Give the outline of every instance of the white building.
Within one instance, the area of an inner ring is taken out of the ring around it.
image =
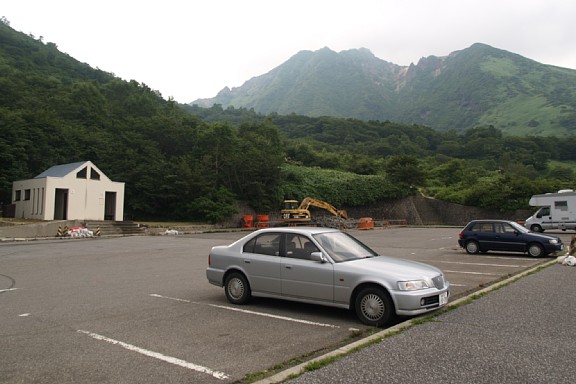
[[[53,166],[32,179],[13,182],[13,189],[12,193],[16,218],[47,220],[106,220],[123,221],[124,209],[124,182],[113,182],[90,161],[80,162]]]

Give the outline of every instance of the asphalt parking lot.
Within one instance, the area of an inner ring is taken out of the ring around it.
[[[226,383],[239,381],[251,373],[260,372],[324,353],[353,340],[370,329],[359,322],[353,314],[343,310],[258,298],[245,306],[232,306],[226,301],[223,290],[206,283],[205,271],[209,249],[214,245],[227,244],[244,235],[240,232],[186,235],[38,241],[0,244],[0,335],[2,342],[0,353],[0,383],[66,383],[89,382],[116,383]],[[350,232],[382,254],[425,262],[441,268],[452,285],[453,299],[551,259],[534,259],[518,254],[502,254],[468,255],[456,245],[459,228],[392,228]],[[560,233],[567,243],[572,233]]]

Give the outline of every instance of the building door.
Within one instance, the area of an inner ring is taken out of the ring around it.
[[[68,189],[58,189],[58,187],[55,191],[54,217],[54,220],[67,220],[68,198]]]
[[[112,221],[116,220],[116,192],[106,192],[105,195],[105,206],[104,219],[107,220],[112,220]]]

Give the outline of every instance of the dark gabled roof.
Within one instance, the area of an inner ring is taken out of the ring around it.
[[[35,177],[35,178],[56,177],[60,177],[60,178],[64,177],[75,170],[82,165],[88,163],[88,161],[81,161],[83,162],[72,163],[53,166],[48,169]]]

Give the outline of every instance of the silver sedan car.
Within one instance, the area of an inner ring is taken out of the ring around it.
[[[216,246],[211,249],[206,273],[209,283],[224,288],[227,299],[234,304],[245,304],[254,296],[282,299],[349,309],[355,311],[359,319],[366,325],[382,326],[390,322],[396,315],[409,316],[422,314],[446,306],[450,288],[441,270],[426,264],[379,255],[367,246],[349,234],[332,228],[302,227],[283,227],[258,230],[227,246]]]

